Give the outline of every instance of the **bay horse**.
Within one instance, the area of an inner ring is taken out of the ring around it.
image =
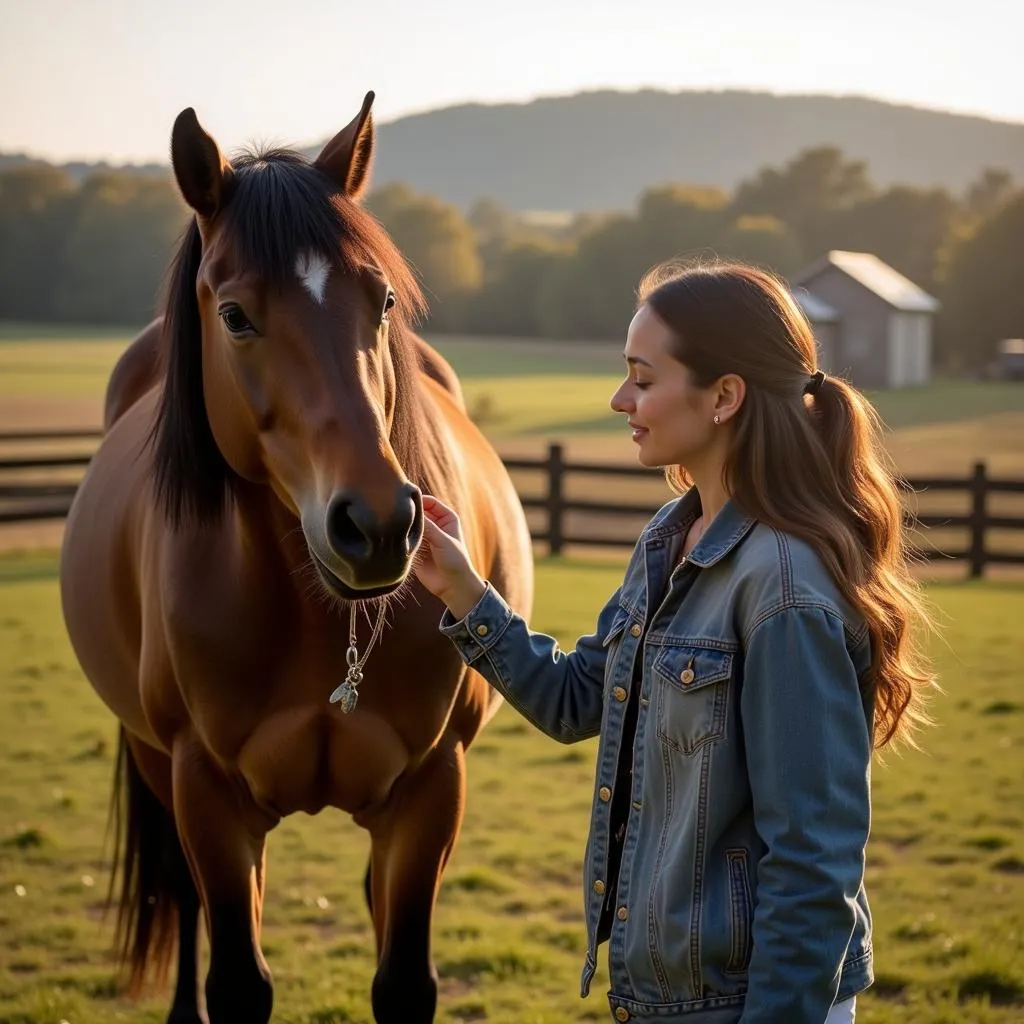
[[[110,381],[105,435],[72,504],[64,535],[60,583],[66,628],[85,675],[121,724],[114,798],[119,820],[121,956],[135,991],[149,974],[166,975],[177,953],[177,982],[168,1020],[174,1024],[266,1024],[274,992],[260,944],[267,836],[284,815],[338,808],[367,830],[372,843],[365,885],[378,951],[370,1001],[377,1022],[429,1023],[436,1011],[437,977],[431,955],[431,920],[442,873],[462,823],[466,750],[499,705],[496,692],[464,664],[437,626],[443,609],[411,574],[422,533],[422,491],[432,492],[459,509],[474,561],[522,615],[530,612],[533,586],[531,545],[520,501],[499,457],[467,416],[452,372],[411,327],[423,301],[414,277],[388,235],[360,204],[375,147],[371,92],[356,117],[311,162],[288,150],[247,153],[229,162],[189,107],[174,122],[170,152],[177,186],[194,213],[171,269],[161,319],[127,350]],[[328,699],[351,665],[349,628],[357,608],[355,646],[364,677],[350,713]],[[199,991],[198,932],[201,911],[211,948],[204,1001]],[[383,629],[371,648],[371,621]]]

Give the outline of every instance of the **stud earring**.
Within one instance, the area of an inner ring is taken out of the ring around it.
[[[713,421],[715,425],[719,425],[721,421],[720,422],[720,418],[719,414],[715,414]]]

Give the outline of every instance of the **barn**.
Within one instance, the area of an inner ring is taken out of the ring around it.
[[[833,250],[792,278],[794,294],[814,326],[824,370],[844,376],[861,388],[901,388],[925,384],[931,379],[933,321],[939,305],[936,299],[873,254]]]

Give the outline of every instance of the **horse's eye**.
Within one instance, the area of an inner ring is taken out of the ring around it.
[[[255,328],[249,320],[242,308],[236,304],[227,304],[218,311],[225,326],[232,335],[243,335],[255,332]]]
[[[383,317],[386,318],[389,312],[393,309],[396,304],[396,295],[391,291],[389,291],[386,298],[383,309]]]

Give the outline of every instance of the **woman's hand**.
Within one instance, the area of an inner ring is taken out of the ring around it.
[[[424,515],[424,535],[414,566],[415,575],[427,589],[444,602],[456,619],[463,619],[476,604],[486,589],[486,585],[474,568],[464,545],[458,515],[435,497],[424,494],[422,500]]]

